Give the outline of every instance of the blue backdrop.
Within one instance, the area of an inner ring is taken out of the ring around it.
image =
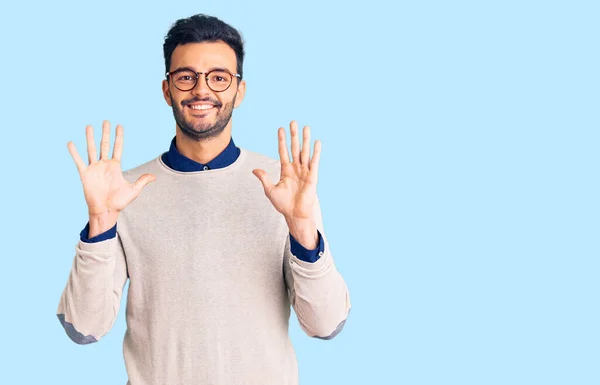
[[[85,155],[85,124],[100,129],[103,118],[125,126],[124,169],[132,168],[167,150],[175,129],[172,113],[160,94],[164,70],[162,51],[163,36],[176,19],[200,12],[212,14],[240,29],[248,45],[244,74],[248,84],[246,99],[234,113],[233,136],[237,145],[277,158],[276,129],[294,119],[311,126],[313,137],[323,143],[318,189],[326,228],[337,266],[349,285],[353,308],[343,333],[330,342],[305,337],[294,318],[290,332],[298,354],[301,384],[600,384],[599,246],[599,50],[598,1],[440,1],[398,2],[378,0],[350,4],[307,0],[291,4],[250,1],[138,3],[108,0],[91,3],[33,1],[0,5],[2,129],[2,227],[0,384],[126,384],[122,347],[125,324],[123,308],[112,331],[98,343],[80,347],[69,340],[54,314],[69,273],[79,232],[88,219],[79,176],[65,144],[71,139]]]

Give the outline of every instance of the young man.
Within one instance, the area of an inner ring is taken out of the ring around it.
[[[309,127],[304,127],[301,147],[296,122],[291,122],[291,159],[287,147],[284,129],[278,129],[280,161],[235,146],[231,136],[233,110],[243,101],[246,84],[242,76],[244,52],[242,39],[237,31],[217,18],[199,15],[177,21],[166,36],[164,47],[166,77],[162,85],[164,98],[173,111],[177,129],[168,152],[133,169],[121,172],[120,160],[123,148],[123,128],[117,125],[112,158],[108,158],[110,123],[104,122],[98,159],[92,127],[86,127],[88,160],[86,165],[71,142],[67,144],[81,177],[90,220],[81,233],[70,275],[58,306],[58,318],[71,339],[80,345],[96,342],[110,330],[116,318],[126,279],[130,281],[126,311],[127,329],[124,340],[124,356],[130,385],[163,384],[273,384],[282,385],[298,383],[297,362],[287,330],[292,304],[302,328],[310,337],[331,339],[341,330],[351,308],[347,286],[335,266],[323,228],[316,188],[321,144],[316,140],[311,158]]]

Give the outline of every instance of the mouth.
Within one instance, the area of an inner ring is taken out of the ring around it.
[[[185,108],[189,108],[191,111],[193,115],[205,115],[209,113],[217,110],[218,108],[216,105],[209,102],[196,102],[194,103],[190,103],[185,105]]]

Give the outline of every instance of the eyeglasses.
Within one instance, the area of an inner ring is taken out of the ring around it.
[[[205,79],[209,88],[215,92],[222,92],[228,89],[231,85],[234,77],[242,78],[239,74],[232,74],[228,71],[224,70],[213,70],[205,73],[203,72],[197,72],[187,69],[182,69],[172,72],[167,72],[166,74],[167,78],[171,78],[175,87],[181,91],[190,91],[196,86],[201,74],[205,74]]]

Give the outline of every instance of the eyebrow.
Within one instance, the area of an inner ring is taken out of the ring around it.
[[[195,68],[186,66],[187,67],[179,67],[169,73],[173,73],[177,71],[183,70],[187,70],[191,71],[195,73],[198,72]],[[208,72],[216,70],[234,73],[236,72],[229,71],[227,68],[221,67],[211,67],[205,72]]]

